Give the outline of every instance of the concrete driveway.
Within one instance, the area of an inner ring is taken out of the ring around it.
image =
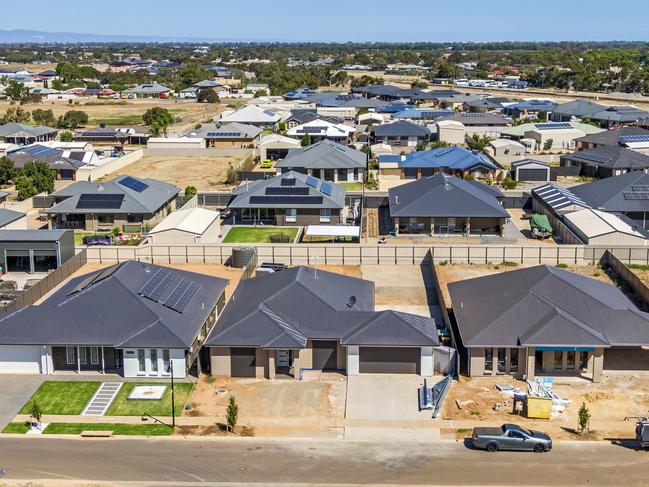
[[[385,420],[389,421],[410,420],[431,420],[431,411],[418,411],[418,386],[423,383],[423,378],[415,375],[399,374],[362,374],[348,377],[346,408],[346,420]],[[429,386],[441,379],[441,376],[426,379]]]
[[[45,376],[41,375],[23,374],[25,375],[0,375],[0,415],[0,430],[2,430],[16,415],[20,409],[33,394],[44,380]]]

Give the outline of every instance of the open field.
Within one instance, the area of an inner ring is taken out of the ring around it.
[[[225,181],[230,162],[234,165],[239,162],[240,158],[236,157],[210,156],[146,156],[119,171],[123,175],[127,174],[131,176],[143,178],[152,178],[176,185],[182,189],[189,185],[194,186],[200,191],[215,191],[226,187]],[[110,174],[105,179],[112,179],[118,175]]]

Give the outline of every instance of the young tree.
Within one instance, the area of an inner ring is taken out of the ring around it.
[[[13,162],[10,158],[6,157],[0,157],[0,183],[5,184],[12,180],[16,175],[16,170]]]
[[[40,425],[42,417],[42,410],[40,406],[36,401],[32,401],[30,407],[30,415],[33,419],[37,425]]]
[[[77,110],[68,110],[63,116],[59,117],[58,124],[60,128],[69,128],[74,129],[87,124],[89,119],[89,118],[86,112]]]
[[[144,123],[150,127],[150,133],[155,137],[163,133],[166,134],[168,128],[174,121],[174,117],[167,109],[160,107],[155,107],[150,109],[149,109],[144,113],[143,118]]]
[[[29,161],[24,166],[21,176],[31,179],[32,183],[36,190],[36,194],[43,192],[51,193],[54,189],[54,184],[56,177],[56,172],[52,169],[51,169],[47,163],[40,161]]]
[[[310,134],[306,133],[301,140],[301,145],[302,147],[306,147],[312,144]]]
[[[192,185],[188,186],[184,189],[184,195],[189,198],[190,197],[192,197],[197,194],[197,188],[194,186],[190,186]]]
[[[228,405],[226,413],[226,420],[228,427],[230,431],[234,432],[237,424],[239,410],[238,405],[234,396],[229,397]]]
[[[589,427],[591,416],[590,411],[583,402],[578,412],[578,420],[579,432],[582,433]]]
[[[16,189],[18,193],[18,198],[20,201],[25,200],[39,193],[38,192],[35,187],[31,178],[22,175],[15,177],[14,182]]]
[[[57,123],[53,112],[51,109],[43,110],[45,109],[34,109],[31,115],[34,122],[40,125],[49,126],[53,126]]]
[[[59,137],[60,141],[65,142],[72,142],[74,137],[71,131],[64,131],[60,133]]]
[[[544,144],[543,149],[547,151],[547,150],[551,150],[553,145],[553,139],[547,139]]]

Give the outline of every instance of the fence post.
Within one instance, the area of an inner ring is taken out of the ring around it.
[[[452,258],[452,248],[454,247],[450,246],[449,247],[449,263],[451,264],[453,263]]]
[[[345,248],[343,245],[342,250],[342,261],[343,267],[345,264]],[[362,264],[362,246],[359,246],[359,252],[360,250],[359,259],[359,263]]]
[[[577,262],[578,249],[575,245],[574,259],[574,263],[576,266]]]
[[[170,251],[171,247],[169,246],[167,247],[168,251],[168,263],[171,264],[171,258]]]
[[[470,256],[470,246],[467,246],[467,263],[469,264],[471,263]]]
[[[394,260],[395,266],[397,263],[397,248],[395,245],[394,250]],[[379,256],[380,251],[378,245],[377,248],[377,263],[380,264],[380,254]]]
[[[204,264],[206,263],[206,259],[205,250],[206,246],[204,244],[202,247],[203,262]]]
[[[307,252],[307,266],[311,265],[310,264],[310,255],[309,248],[311,247],[307,246],[306,248]]]
[[[557,245],[557,249],[556,260],[557,264],[559,264],[559,248]]]
[[[98,247],[99,251],[99,258],[100,264],[103,263],[102,258],[101,246]]]
[[[522,265],[524,262],[524,249],[522,245],[521,246],[521,255],[520,260]]]
[[[220,251],[220,262],[222,266],[224,262],[223,259],[223,247],[221,246],[219,247]]]
[[[293,265],[292,256],[292,246],[289,246],[289,261],[291,266]]]
[[[327,248],[325,245],[324,250],[324,257],[325,265],[327,265]]]
[[[506,258],[506,253],[505,246],[503,246],[502,253],[502,262],[505,262]]]
[[[272,256],[272,262],[275,262],[275,249],[274,244],[271,248]]]
[[[542,260],[541,256],[542,248],[540,247],[538,247],[539,253],[539,264],[541,264]]]
[[[629,246],[628,253],[628,264],[631,264],[631,258],[632,250]]]
[[[414,266],[415,262],[415,248],[413,244],[412,251],[412,263]]]

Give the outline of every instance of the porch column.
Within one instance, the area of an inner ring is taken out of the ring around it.
[[[593,368],[592,381],[597,383],[601,381],[603,371],[604,357],[604,349],[600,348],[596,348],[594,353],[593,360]]]
[[[426,346],[421,348],[420,353],[420,375],[424,377],[429,377],[434,375],[433,346]]]
[[[529,347],[531,348],[521,349],[525,351],[525,357],[526,365],[525,372],[528,380],[530,379],[534,379],[535,375],[535,347]],[[520,361],[520,354],[519,356],[519,363]]]
[[[105,374],[105,367],[104,352],[104,348],[102,345],[101,350],[101,373],[104,374]]]
[[[80,369],[81,371],[80,364],[80,347],[78,346],[76,347],[77,351],[77,371],[80,375]]]

